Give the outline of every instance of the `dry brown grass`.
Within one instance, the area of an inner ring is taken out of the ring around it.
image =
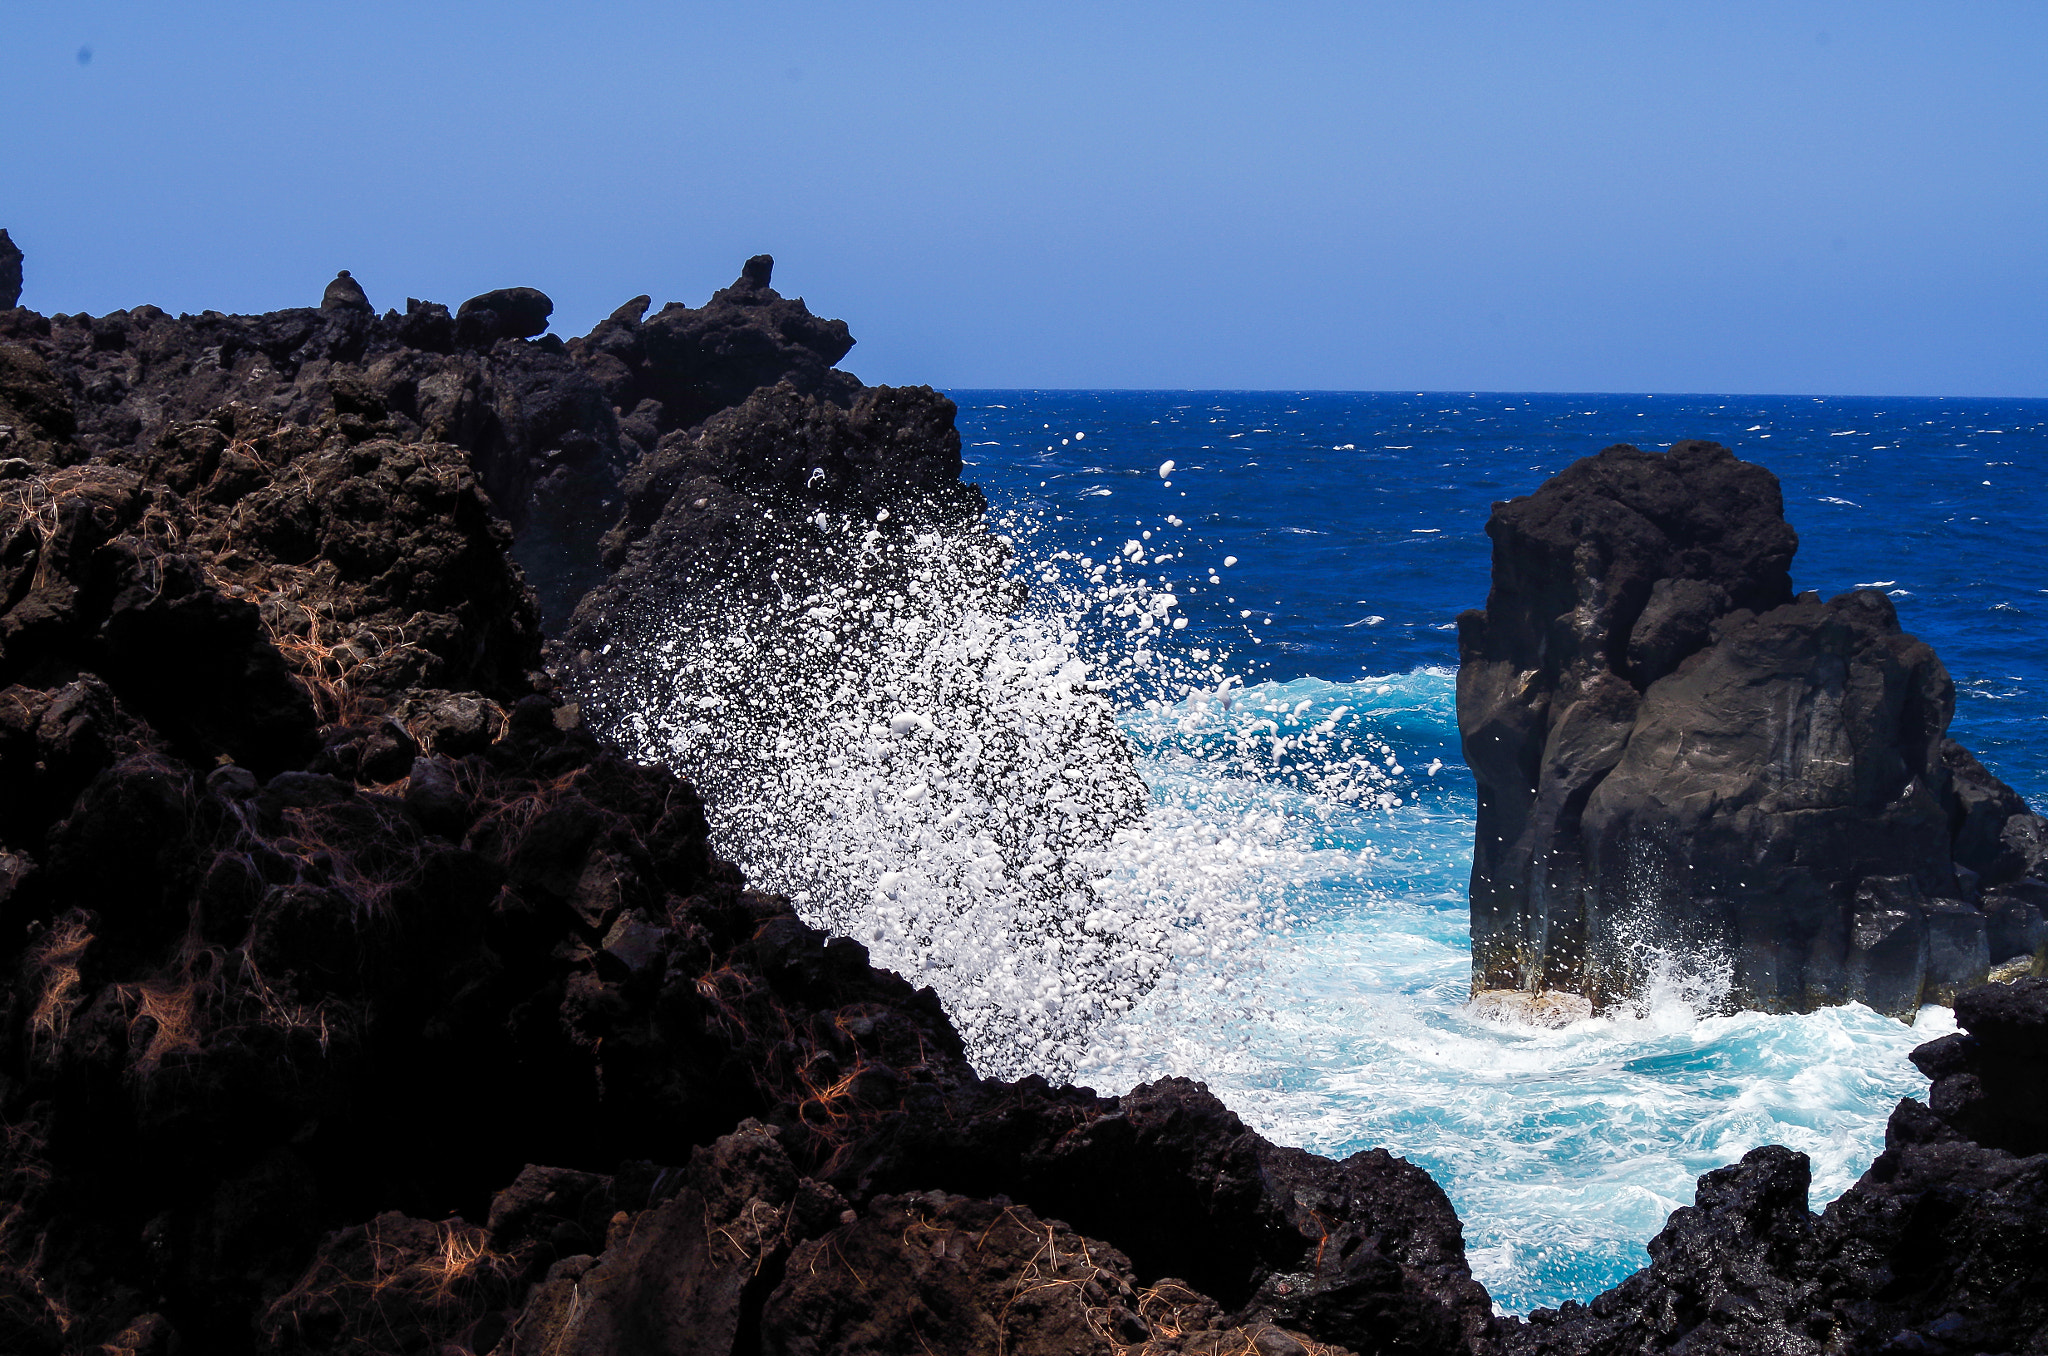
[[[1064,1292],[1077,1304],[1090,1331],[1110,1349],[1123,1350],[1129,1345],[1119,1340],[1113,1326],[1114,1308],[1087,1293],[1091,1282],[1104,1301],[1119,1288],[1122,1278],[1097,1266],[1088,1252],[1086,1239],[1073,1235],[1074,1248],[1062,1250],[1055,1225],[1042,1221],[1027,1229],[1035,1236],[1043,1232],[997,1317],[999,1353],[1005,1350],[1010,1330],[1009,1320],[1013,1306],[1025,1298],[1051,1291]],[[1001,1218],[1023,1227],[1010,1209]]]
[[[51,560],[50,545],[55,539],[61,523],[60,506],[75,490],[52,490],[46,478],[38,477],[0,483],[0,550],[10,549],[23,532],[30,534],[34,540],[31,548],[37,559],[30,586],[31,590],[40,589],[50,582]]]
[[[696,979],[693,987],[708,1006],[710,1019],[734,1044],[743,1044],[752,1038],[752,1033],[742,1006],[766,988],[758,976],[726,962]]]
[[[407,638],[402,625],[356,624],[343,636],[340,627],[318,607],[278,593],[265,596],[259,604],[267,636],[312,698],[322,720],[345,722],[363,715],[359,678],[394,658],[425,654]]]
[[[222,449],[217,460],[215,470],[199,488],[198,493],[202,496],[217,485],[236,465],[236,458],[244,458],[255,463],[265,471],[274,475],[275,470],[258,444],[237,433]]]
[[[0,1209],[0,1312],[26,1330],[51,1324],[61,1336],[69,1331],[76,1319],[70,1310],[49,1288],[42,1274],[48,1235],[30,1232],[35,1225],[35,1202],[51,1179],[44,1126],[32,1118],[21,1123],[0,1121],[0,1167],[4,1167],[6,1205]]]
[[[340,896],[352,906],[357,926],[388,920],[394,913],[392,901],[400,884],[414,877],[421,862],[417,853],[376,841],[352,845],[330,841],[323,830],[321,811],[294,807],[282,812],[291,835],[271,840],[269,846],[292,860],[299,880]]]
[[[43,1274],[47,1241],[47,1234],[38,1234],[26,1256],[18,1258],[0,1252],[0,1276],[11,1282],[0,1291],[0,1311],[10,1311],[13,1321],[28,1330],[53,1325],[60,1336],[68,1335],[78,1318],[49,1286]],[[11,1224],[15,1210],[11,1209],[6,1224]]]
[[[348,721],[361,715],[361,687],[368,676],[403,658],[423,656],[425,652],[412,643],[401,624],[360,622],[336,614],[335,598],[347,592],[332,561],[320,560],[309,566],[295,566],[249,557],[234,549],[231,529],[228,544],[205,559],[206,577],[216,589],[256,604],[265,638],[277,649],[325,721]]]
[[[122,997],[137,1004],[130,1025],[131,1032],[145,1018],[154,1023],[144,1050],[131,1067],[138,1076],[146,1078],[158,1070],[167,1056],[182,1052],[197,1053],[201,1048],[199,1040],[202,1003],[196,985],[188,979],[181,983],[152,982],[122,986]]]
[[[347,1330],[341,1350],[380,1353],[410,1345],[401,1334],[409,1327],[429,1338],[428,1349],[447,1356],[471,1352],[469,1336],[485,1313],[512,1305],[518,1297],[521,1267],[515,1260],[490,1249],[487,1230],[456,1218],[433,1225],[439,1240],[424,1256],[380,1235],[377,1221],[363,1227],[370,1268],[367,1276],[346,1272],[324,1257],[276,1302],[273,1313],[334,1305],[346,1315]]]
[[[268,561],[240,550],[251,508],[246,500],[231,513],[218,541],[199,551],[197,563],[208,584],[230,596],[245,598],[258,606],[264,632],[313,701],[323,721],[346,721],[361,714],[361,688],[366,666],[374,670],[424,653],[397,623],[360,623],[336,616],[331,598],[343,590],[333,563],[322,560],[307,568]],[[36,561],[30,587],[37,590],[52,582],[52,544],[61,530],[64,503],[88,493],[83,483],[50,484],[51,477],[41,476],[0,483],[0,550],[11,549],[22,533],[30,534]],[[160,492],[151,491],[140,517],[123,533],[136,541],[136,557],[155,594],[164,586],[166,558],[190,547],[196,524],[191,512]],[[310,471],[296,460],[274,470],[254,444],[238,438],[228,446],[272,470],[274,485],[296,474],[306,495],[318,493]]]
[[[38,997],[29,1019],[30,1053],[40,1050],[46,1057],[64,1037],[81,988],[80,964],[94,936],[83,922],[73,919],[58,922],[31,946],[26,962],[29,983],[38,988]]]
[[[788,1212],[757,1198],[747,1202],[736,1218],[722,1225],[713,1225],[707,1205],[704,1223],[708,1237],[721,1238],[734,1252],[736,1260],[746,1264],[758,1275],[778,1246],[787,1238]]]
[[[564,794],[586,777],[587,768],[579,767],[552,778],[532,781],[508,779],[494,787],[476,770],[458,765],[458,783],[477,807],[476,830],[488,825],[501,826],[505,832],[508,848],[516,850],[516,845],[542,814],[560,804]],[[507,722],[502,723],[496,738],[502,739]],[[606,813],[607,820],[616,824],[617,816]],[[506,795],[506,789],[519,788]]]
[[[451,1303],[458,1287],[503,1264],[503,1260],[489,1249],[487,1232],[481,1228],[456,1222],[447,1222],[438,1226],[442,1235],[439,1249],[430,1257],[415,1265],[429,1302],[439,1307]]]
[[[806,1095],[798,1102],[797,1113],[799,1120],[812,1130],[828,1134],[842,1129],[853,1115],[852,1108],[845,1104],[851,1101],[854,1082],[870,1068],[864,1056],[856,1049],[854,1065],[836,1079],[822,1086],[808,1076],[805,1068],[798,1068],[797,1079]],[[811,1110],[814,1106],[823,1118],[822,1123],[813,1120]]]

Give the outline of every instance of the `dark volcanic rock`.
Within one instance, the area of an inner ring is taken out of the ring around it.
[[[455,316],[457,340],[475,347],[488,347],[500,339],[523,339],[543,334],[554,307],[551,299],[537,289],[519,287],[494,290],[470,299],[461,304]]]
[[[623,331],[631,331],[640,349],[635,394],[661,402],[672,427],[687,427],[739,402],[756,389],[786,381],[802,394],[815,394],[842,405],[850,402],[860,383],[832,369],[854,345],[845,322],[812,316],[801,299],[784,299],[768,285],[773,259],[764,255],[749,260],[741,277],[697,310],[672,303],[641,323],[616,313],[606,325],[617,327],[605,338],[603,349],[621,357],[633,350]],[[585,343],[598,347],[602,326]]]
[[[5,229],[0,229],[0,310],[11,309],[18,304],[23,282],[23,253],[14,243]]]
[[[366,316],[374,315],[374,310],[362,288],[353,278],[348,270],[341,270],[333,281],[329,283],[323,294],[321,308],[322,312],[343,311],[357,312]]]
[[[332,426],[308,430],[231,407],[212,421],[170,426],[147,456],[68,467],[0,484],[0,680],[45,688],[89,670],[105,677],[189,757],[224,754],[262,768],[311,741],[315,718],[352,719],[418,684],[482,688],[508,700],[531,689],[539,668],[539,637],[528,596],[504,553],[509,542],[458,450],[438,443],[357,442]]]
[[[1703,1353],[1820,1353],[1836,1328],[1811,1277],[1817,1260],[1816,1220],[1806,1208],[1811,1167],[1805,1155],[1771,1145],[1748,1153],[1739,1164],[1701,1176],[1694,1205],[1676,1210],[1648,1247],[1653,1264],[1586,1306],[1570,1302],[1561,1310],[1537,1310],[1525,1325],[1508,1324],[1505,1350],[1516,1353],[1629,1354],[1679,1350]]]
[[[1341,1350],[1268,1322],[1232,1322],[1203,1297],[1172,1277],[1144,1285],[1118,1250],[1017,1205],[930,1192],[877,1198],[859,1218],[793,1249],[762,1316],[762,1351],[780,1353],[918,1351],[920,1339],[939,1351],[999,1356],[1003,1352],[1182,1351],[1193,1353],[1258,1352],[1281,1356],[1329,1356]],[[873,1275],[879,1284],[847,1281]]]
[[[1957,1019],[1964,1031],[1921,1047],[1912,1054],[1915,1064],[1934,1081],[1928,1102],[1934,1111],[1972,1141],[2023,1156],[2048,1154],[2048,979],[2029,977],[2009,985],[1989,984],[1967,989],[1956,1001]]]
[[[662,449],[632,480],[616,609],[672,580],[741,564],[728,537],[675,516],[697,499],[967,528],[981,504],[960,473],[952,404],[926,389],[862,391],[828,368],[845,336],[768,291],[765,258],[696,320],[667,311],[666,339],[709,355],[705,390],[731,392],[784,354],[773,386],[691,436],[639,384],[680,380],[681,367],[633,350],[631,305],[582,353],[505,338],[465,351],[444,307],[376,317],[346,274],[316,308],[257,317],[4,317],[8,408],[33,416],[37,455],[0,461],[0,972],[0,1349],[24,1352],[872,1351],[928,1331],[958,1350],[1475,1352],[1491,1323],[1447,1201],[1421,1170],[1378,1152],[1336,1164],[1264,1143],[1197,1085],[1167,1082],[1120,1098],[979,1079],[933,994],[872,968],[862,946],[819,933],[711,853],[702,803],[688,785],[603,747],[542,674],[536,614],[487,491],[494,449],[558,445],[602,425],[612,389],[634,400],[627,426]]]
[[[1169,1078],[1104,1103],[1083,1090],[1052,1090],[1034,1078],[993,1088],[971,1118],[947,1123],[921,1117],[890,1124],[850,1154],[845,1184],[857,1195],[935,1180],[976,1195],[1016,1197],[1088,1234],[1114,1240],[1145,1277],[1176,1276],[1247,1321],[1276,1321],[1365,1352],[1482,1350],[1491,1325],[1489,1301],[1464,1262],[1461,1226],[1441,1189],[1421,1169],[1377,1149],[1337,1162],[1265,1142],[1201,1085]]]
[[[2048,1018],[2048,980],[1970,988],[1956,1000],[1963,1032],[1919,1048],[1913,1059],[1935,1079],[1930,1107],[1903,1100],[1888,1125],[1885,1151],[1861,1180],[1817,1218],[1807,1211],[1809,1166],[1805,1156],[1771,1145],[1700,1179],[1696,1205],[1676,1211],[1649,1248],[1653,1265],[1584,1305],[1574,1303],[1502,1325],[1502,1351],[1560,1356],[1636,1356],[1640,1353],[1968,1353],[2048,1351]]]
[[[672,303],[643,323],[648,299],[629,303],[581,340],[542,337],[553,303],[536,288],[503,288],[469,299],[454,316],[442,305],[408,298],[406,311],[375,314],[358,280],[345,271],[328,284],[320,305],[253,316],[172,316],[147,305],[97,318],[0,311],[0,427],[0,456],[47,462],[73,434],[84,453],[146,452],[168,422],[199,420],[231,401],[304,426],[333,416],[360,435],[452,443],[464,450],[496,509],[516,531],[515,550],[552,628],[564,622],[578,597],[605,578],[596,543],[621,512],[619,481],[659,439],[744,400],[758,387],[788,381],[803,393],[850,406],[861,383],[832,367],[853,345],[844,322],[823,320],[768,287],[769,259],[761,255],[735,283],[698,310]]]
[[[1796,544],[1773,476],[1713,443],[1683,442],[1662,456],[1620,446],[1574,464],[1531,496],[1494,507],[1494,581],[1487,608],[1460,618],[1459,724],[1480,800],[1472,886],[1475,989],[1561,989],[1607,1004],[1635,991],[1653,947],[1722,958],[1734,965],[1737,1002],[1780,1011],[1858,999],[1903,1016],[1985,974],[1991,927],[1973,894],[1975,884],[2019,879],[2039,863],[2027,855],[2025,805],[1946,736],[1953,687],[1933,651],[1901,630],[1889,600],[1874,591],[1793,599],[1788,569]]]
[[[613,575],[580,603],[563,640],[566,653],[594,655],[618,639],[623,658],[649,627],[700,597],[731,594],[776,572],[794,582],[828,554],[811,520],[821,511],[873,520],[879,510],[893,510],[874,530],[884,538],[901,539],[936,526],[962,533],[977,525],[985,503],[978,490],[960,483],[961,455],[953,402],[929,388],[865,388],[846,409],[784,382],[760,391],[694,430],[667,435],[624,481],[625,514],[604,540],[604,558]],[[585,688],[603,689],[610,667],[587,658],[575,663]]]
[[[0,468],[18,460],[43,466],[62,456],[75,429],[75,419],[68,394],[48,364],[35,351],[22,345],[0,342]],[[12,479],[24,472],[0,470],[0,477]]]

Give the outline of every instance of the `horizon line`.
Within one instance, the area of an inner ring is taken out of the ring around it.
[[[1816,401],[1842,400],[1997,401],[2048,405],[2048,395],[2023,396],[1887,393],[1882,394],[1746,391],[1631,391],[1434,388],[1415,391],[1405,387],[1369,388],[1316,387],[992,386],[967,385],[947,386],[921,382],[943,392],[1046,395],[1157,395],[1396,396],[1408,399],[1437,396],[1470,399],[1501,397],[1672,399],[1804,399]]]

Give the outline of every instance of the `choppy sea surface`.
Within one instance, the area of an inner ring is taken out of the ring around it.
[[[1475,797],[1455,737],[1455,616],[1488,592],[1488,510],[1604,445],[1714,438],[1778,474],[1801,545],[1793,576],[1798,589],[1881,588],[1945,661],[1958,687],[1954,734],[2038,806],[2048,791],[2048,556],[2033,540],[2048,515],[2048,401],[1446,394],[955,391],[968,469],[1031,597],[1021,611],[988,539],[890,535],[845,515],[808,519],[800,549],[840,583],[800,584],[724,618],[682,618],[644,657],[673,681],[614,735],[717,789],[709,807],[719,849],[821,926],[858,938],[878,962],[936,989],[984,1073],[1040,1073],[1114,1093],[1167,1073],[1199,1078],[1267,1137],[1336,1157],[1382,1146],[1427,1168],[1458,1207],[1475,1273],[1507,1312],[1591,1297],[1648,1262],[1644,1245],[1704,1173],[1768,1142],[1811,1154],[1816,1209],[1845,1190],[1874,1158],[1894,1101],[1927,1088],[1906,1052],[1953,1027],[1946,1010],[1926,1008],[1912,1027],[1855,1006],[1796,1017],[1719,1011],[1725,977],[1676,954],[1634,1008],[1549,1032],[1470,1019],[1466,888]]]
[[[1455,614],[1485,601],[1491,553],[1483,528],[1492,502],[1527,493],[1575,459],[1618,441],[1658,450],[1683,437],[1714,438],[1778,474],[1799,540],[1795,588],[1883,587],[1906,627],[1936,647],[1957,685],[1956,735],[2036,805],[2048,802],[2048,562],[2036,538],[2048,516],[2048,402],[1703,396],[958,391],[968,472],[1012,525],[1027,563],[1069,553],[1100,559],[1136,537],[1187,626],[1172,638],[1246,684],[1229,703],[1136,686],[1117,695],[1159,815],[1184,835],[1225,838],[1287,910],[1261,965],[1219,959],[1215,983],[1166,986],[1099,1040],[1075,1077],[1111,1091],[1166,1071],[1199,1077],[1268,1137],[1337,1156],[1380,1145],[1427,1167],[1458,1206],[1476,1274],[1509,1312],[1592,1296],[1648,1262],[1643,1246],[1704,1173],[1763,1143],[1783,1143],[1813,1156],[1815,1209],[1845,1190],[1873,1159],[1895,1099],[1926,1090],[1906,1052],[1953,1027],[1946,1010],[1929,1008],[1912,1028],[1856,1006],[1803,1016],[1713,1015],[1717,975],[1694,973],[1680,956],[1636,1011],[1552,1032],[1495,1027],[1464,1016],[1469,960],[1465,895],[1474,799],[1455,739]],[[1319,784],[1313,734],[1336,716],[1387,776],[1364,798]],[[1311,736],[1308,747],[1221,767],[1213,752],[1258,720],[1268,741]]]

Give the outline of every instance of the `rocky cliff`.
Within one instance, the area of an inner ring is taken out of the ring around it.
[[[1603,1006],[1633,994],[1659,949],[1729,964],[1740,1005],[1794,1011],[1853,1000],[1908,1017],[1924,1002],[1946,1002],[1997,963],[2039,956],[2045,941],[2044,822],[1947,735],[1954,688],[1935,653],[1902,630],[1889,599],[1875,591],[1795,596],[1789,571],[1797,544],[1774,476],[1714,443],[1685,442],[1660,455],[1620,445],[1576,463],[1530,495],[1493,508],[1493,584],[1486,608],[1460,617],[1459,723],[1480,796],[1471,895],[1475,990],[1568,991]]]
[[[24,256],[4,229],[0,229],[0,309],[14,308],[18,303],[23,282],[23,270]]]
[[[582,522],[553,500],[605,507],[622,610],[648,579],[725,549],[679,514],[716,495],[726,526],[790,488],[905,519],[971,513],[948,402],[929,392],[868,391],[833,368],[846,332],[773,295],[761,259],[720,300],[643,319],[637,302],[573,345],[538,339],[546,298],[526,288],[377,318],[346,274],[318,307],[258,316],[0,317],[0,787],[0,1350],[25,1353],[1019,1352],[1478,1352],[1495,1326],[1448,1201],[1423,1171],[1378,1151],[1337,1163],[1264,1142],[1197,1084],[1171,1080],[1120,1097],[978,1078],[933,994],[871,967],[862,946],[822,935],[715,856],[695,790],[600,743],[546,668],[540,608],[516,559]]]

